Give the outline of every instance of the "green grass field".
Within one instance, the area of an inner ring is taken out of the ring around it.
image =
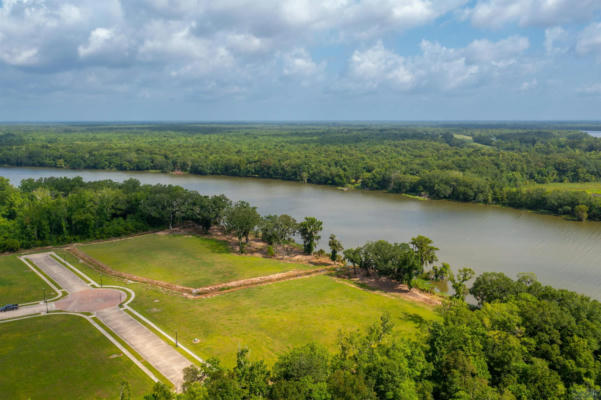
[[[315,268],[309,265],[287,263],[261,257],[243,256],[231,253],[227,242],[188,235],[162,235],[152,234],[119,241],[79,246],[84,252],[114,269],[123,272],[190,287],[200,287],[237,280],[272,274],[297,269]]]
[[[140,398],[151,390],[152,382],[146,375],[86,320],[80,317],[67,315],[51,315],[51,316],[27,319],[0,324],[0,364],[2,368],[0,375],[0,397],[4,399],[92,399],[101,398],[118,399],[120,391],[120,383],[124,380],[129,382],[133,398]]]
[[[409,337],[419,336],[418,321],[438,318],[436,312],[429,307],[363,290],[328,276],[318,276],[281,282],[240,290],[210,298],[193,300],[139,283],[129,283],[124,280],[104,275],[103,282],[108,284],[128,287],[135,291],[136,297],[131,306],[173,336],[177,330],[180,341],[202,358],[218,357],[231,367],[234,363],[236,351],[241,347],[249,347],[254,359],[263,358],[271,362],[281,353],[292,347],[314,341],[322,344],[334,350],[339,331],[363,330],[377,321],[383,312],[389,312],[395,321],[397,332],[401,335]],[[59,255],[93,279],[99,281],[99,273],[67,252],[56,250]],[[201,343],[195,344],[191,341],[197,337]]]
[[[0,257],[0,305],[11,303],[24,303],[42,300],[44,293],[44,287],[46,290],[46,295],[50,298],[56,296],[56,293],[32,270],[15,256],[11,255]]]
[[[560,183],[538,184],[530,185],[529,188],[541,188],[549,190],[579,191],[583,191],[592,194],[601,194],[601,182],[587,182],[583,183]]]
[[[136,297],[131,306],[171,334],[177,330],[181,342],[204,358],[217,357],[230,367],[234,363],[236,351],[242,347],[249,347],[252,358],[260,358],[272,362],[281,353],[292,347],[315,341],[334,350],[339,330],[346,331],[363,329],[376,322],[384,312],[391,313],[399,335],[414,336],[419,334],[417,327],[420,321],[436,318],[436,314],[432,309],[395,298],[388,297],[351,286],[328,276],[315,276],[244,289],[210,298],[192,300],[140,285],[132,288],[136,291]],[[193,338],[198,338],[201,343],[193,344]]]

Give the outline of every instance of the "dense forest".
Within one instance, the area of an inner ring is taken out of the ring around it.
[[[111,181],[85,182],[80,178],[46,178],[35,181],[32,179],[24,180],[18,189],[14,187],[4,178],[0,178],[0,251],[15,251],[21,248],[26,248],[67,243],[80,240],[114,237],[154,229],[171,227],[185,220],[195,223],[207,230],[214,225],[220,223],[232,202],[224,196],[204,196],[177,186],[153,185],[141,185],[139,181],[131,179],[121,183]]]
[[[423,336],[410,341],[393,336],[391,319],[385,315],[366,332],[348,332],[340,336],[338,352],[332,354],[312,343],[281,355],[271,369],[261,360],[249,360],[247,348],[239,350],[236,365],[233,369],[224,368],[216,358],[200,368],[192,367],[185,370],[184,393],[177,396],[181,400],[248,400],[252,399],[295,400],[421,400],[435,399],[454,400],[593,400],[599,398],[601,382],[601,303],[574,293],[541,285],[532,276],[524,275],[515,281],[500,273],[485,273],[477,278],[470,291],[479,301],[477,306],[469,306],[460,299],[451,301],[442,308],[440,321],[422,324]],[[158,383],[146,400],[167,400],[177,398],[166,386]]]
[[[558,182],[597,182],[601,180],[601,140],[575,129],[600,129],[594,125],[532,124],[519,124],[373,125],[363,124],[193,124],[0,126],[0,165],[15,166],[36,166],[81,169],[111,169],[131,171],[148,170],[197,174],[271,178],[321,184],[379,190],[458,201],[492,203],[565,215],[580,219],[601,220],[601,198],[582,192],[551,191],[531,186],[535,184]]]

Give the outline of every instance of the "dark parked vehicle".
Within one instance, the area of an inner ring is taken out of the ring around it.
[[[15,310],[19,308],[18,304],[9,304],[0,308],[0,312],[3,312]]]

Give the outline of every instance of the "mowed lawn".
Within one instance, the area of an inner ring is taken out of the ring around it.
[[[209,298],[193,300],[171,295],[159,290],[139,286],[135,288],[136,297],[131,306],[171,334],[177,331],[180,341],[204,358],[217,357],[231,367],[234,363],[238,348],[246,347],[251,350],[251,357],[273,362],[279,354],[293,347],[315,341],[335,351],[339,331],[364,330],[377,321],[384,312],[390,313],[399,335],[410,337],[420,336],[418,326],[421,321],[437,318],[437,314],[430,308],[402,300],[363,290],[328,276],[323,275],[280,282],[236,291]],[[200,342],[193,345],[194,338],[198,338]]]
[[[539,184],[535,184],[528,187],[533,188],[542,188],[548,190],[578,191],[582,191],[586,192],[590,194],[601,194],[601,182],[585,182],[581,183],[559,183]]]
[[[298,269],[309,269],[314,267],[309,265],[288,263],[260,257],[243,256],[230,252],[227,242],[194,236],[173,234],[169,235],[151,234],[118,241],[79,246],[81,250],[115,270],[158,280],[195,288]]]
[[[50,298],[56,296],[56,293],[32,270],[14,255],[0,256],[0,306],[9,303],[18,303],[18,304],[42,300],[44,295],[44,287],[46,290],[46,295]]]
[[[102,398],[119,399],[120,383],[125,380],[129,382],[133,397],[137,399],[151,391],[152,382],[130,359],[125,356],[105,337],[83,318],[69,315],[51,315],[46,317],[40,317],[8,322],[0,324],[0,364],[2,368],[0,375],[0,397],[4,399],[91,399]]]

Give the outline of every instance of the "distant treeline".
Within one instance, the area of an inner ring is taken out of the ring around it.
[[[337,353],[332,353],[314,344],[302,346],[280,355],[273,367],[260,360],[252,360],[247,349],[239,350],[235,368],[226,368],[215,358],[200,368],[192,367],[185,369],[184,393],[177,395],[178,400],[268,400],[582,400],[598,400],[601,388],[601,304],[575,293],[544,286],[527,274],[515,281],[500,273],[486,273],[478,277],[470,290],[479,301],[478,307],[470,307],[460,300],[451,301],[440,309],[441,318],[434,322],[423,321],[420,334],[409,340],[396,337],[393,330],[394,321],[385,315],[365,332],[352,331],[340,335]],[[173,400],[177,396],[160,382],[145,399],[152,400]]]
[[[580,132],[551,129],[545,125],[520,129],[504,124],[488,127],[484,125],[413,126],[373,125],[301,125],[297,124],[231,125],[158,124],[154,125],[101,125],[7,126],[0,128],[0,165],[70,168],[109,169],[132,171],[154,170],[166,172],[179,171],[202,175],[219,175],[270,178],[427,196],[432,198],[497,204],[570,215],[581,219],[582,213],[574,210],[577,205],[585,206],[591,219],[601,220],[600,200],[585,193],[556,194],[532,191],[529,186],[534,183],[601,181],[601,140]]]

